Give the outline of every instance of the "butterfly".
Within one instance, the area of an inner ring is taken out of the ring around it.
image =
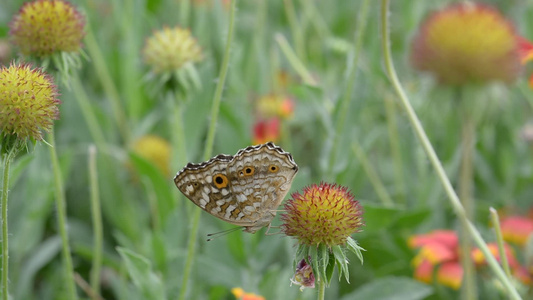
[[[188,199],[208,213],[228,223],[244,227],[245,232],[253,233],[266,226],[270,226],[271,222],[276,215],[276,210],[288,192],[299,168],[290,154],[271,142],[249,147],[239,150],[234,156],[222,154],[216,156],[205,162],[197,164],[189,163],[175,175],[174,181],[177,187]]]

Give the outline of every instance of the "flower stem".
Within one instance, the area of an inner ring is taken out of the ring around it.
[[[318,295],[317,299],[320,300],[324,300],[325,298],[325,293],[326,285],[325,280],[318,280]]]
[[[172,132],[171,138],[173,157],[172,161],[172,165],[182,166],[186,163],[187,159],[185,133],[183,118],[184,116],[183,111],[183,107],[185,103],[184,99],[179,99],[179,91],[168,92],[168,101],[170,104],[173,114],[171,114],[171,119],[168,121],[169,125],[169,132]]]
[[[459,198],[464,208],[467,219],[474,219],[474,201],[472,193],[473,171],[473,166],[472,161],[474,153],[475,127],[475,123],[468,112],[469,106],[464,103],[465,99],[461,99],[461,90],[458,90],[458,100],[461,113],[461,144],[462,148],[458,190]],[[467,229],[468,224],[461,222],[461,227],[460,236],[461,242],[460,246],[461,250],[461,261],[464,271],[464,279],[462,287],[462,299],[477,299],[476,276],[473,262],[471,258],[472,241]]]
[[[228,33],[226,45],[219,78],[215,92],[211,109],[210,125],[208,131],[204,155],[204,160],[210,159],[214,142],[216,126],[223,90],[229,65],[230,53],[234,30],[234,25],[236,10],[236,4],[237,0],[231,0],[230,9],[230,14],[228,26]],[[187,256],[183,273],[183,279],[181,287],[180,294],[178,299],[183,300],[187,298],[187,288],[192,266],[196,252],[196,243],[201,214],[201,209],[195,209],[191,221],[191,228],[189,236]]]
[[[3,155],[4,157],[3,173],[2,190],[2,198],[1,202],[2,218],[1,222],[2,222],[2,300],[8,300],[9,296],[8,281],[9,256],[8,253],[8,217],[7,213],[9,181],[10,164],[14,157],[17,151],[14,149],[12,149]]]
[[[357,66],[362,46],[363,39],[367,23],[369,7],[370,0],[363,0],[357,19],[357,30],[355,34],[355,39],[353,53],[353,60],[351,64],[347,63],[350,68],[342,100],[339,104],[338,115],[334,134],[332,146],[330,153],[327,170],[327,177],[332,177],[332,173],[335,168],[336,159],[340,145],[342,133],[346,120],[349,109],[350,100],[352,100],[353,91],[356,83]]]
[[[500,224],[499,217],[497,212],[494,208],[490,207],[491,222],[495,231],[496,237],[497,242],[500,255],[500,260],[504,270],[509,279],[510,278],[511,278],[512,273],[511,272],[508,261],[507,256],[504,245],[505,245],[502,234]]]
[[[93,234],[93,251],[92,268],[90,274],[90,283],[91,289],[94,293],[92,297],[94,300],[99,299],[100,289],[100,275],[102,260],[103,231],[100,201],[98,182],[97,162],[96,157],[97,151],[95,146],[91,145],[88,150],[89,156],[88,165],[89,173],[92,219],[94,233]]]
[[[468,219],[465,211],[446,174],[444,169],[437,156],[424,130],[401,85],[396,73],[392,60],[390,49],[389,27],[388,20],[389,4],[390,0],[381,0],[381,25],[382,47],[385,65],[385,69],[394,88],[413,128],[420,142],[436,172],[446,192],[454,210],[457,215],[467,226],[468,231],[486,258],[489,266],[497,277],[508,291],[510,299],[522,299],[516,289],[507,277],[495,258],[491,253],[487,245],[476,228]]]
[[[78,299],[74,280],[74,276],[67,229],[66,219],[66,204],[64,191],[62,177],[55,145],[54,129],[52,129],[48,136],[48,141],[51,146],[50,149],[50,156],[52,164],[54,179],[55,197],[56,203],[58,227],[62,241],[62,254],[63,256],[65,283],[67,290],[68,299]]]

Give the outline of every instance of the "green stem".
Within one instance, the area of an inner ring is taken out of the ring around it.
[[[495,231],[497,243],[498,245],[500,256],[501,265],[502,265],[505,272],[508,278],[511,278],[512,274],[509,265],[507,257],[507,254],[505,250],[503,236],[501,230],[499,218],[497,211],[494,208],[490,207],[491,222]]]
[[[473,167],[472,161],[474,153],[475,125],[472,119],[468,113],[468,106],[463,103],[464,99],[459,96],[459,104],[462,111],[461,116],[462,125],[461,130],[461,142],[462,148],[458,190],[459,198],[464,208],[466,217],[470,220],[474,220],[474,202],[472,193]],[[460,236],[461,242],[460,246],[461,252],[461,262],[464,272],[464,279],[462,287],[462,296],[464,300],[477,298],[476,279],[474,264],[471,258],[472,240],[468,233],[466,223],[461,222],[461,227]],[[461,91],[459,91],[458,95],[461,95]]]
[[[236,10],[236,6],[237,0],[231,0],[230,9],[230,16],[228,26],[228,33],[226,45],[219,78],[215,92],[211,109],[210,125],[208,131],[204,155],[204,161],[211,157],[215,134],[217,120],[224,86],[229,65],[230,53],[234,30],[234,25]],[[191,221],[191,228],[189,236],[187,257],[183,274],[183,279],[180,292],[179,299],[182,300],[186,299],[188,282],[196,252],[196,243],[200,220],[201,213],[201,209],[195,209]]]
[[[388,18],[389,6],[390,0],[381,0],[381,27],[382,47],[386,71],[405,111],[412,126],[421,144],[444,187],[451,204],[457,216],[467,224],[468,231],[478,246],[485,256],[488,264],[496,276],[507,290],[508,294],[511,299],[522,299],[516,289],[507,277],[495,258],[491,253],[487,245],[476,228],[468,219],[465,211],[446,174],[444,169],[437,156],[414,110],[410,104],[409,100],[402,87],[396,73],[392,60],[390,49],[390,42]]]
[[[318,295],[317,299],[320,300],[324,300],[325,298],[325,294],[326,284],[324,280],[318,280],[318,288],[317,293],[318,291]]]
[[[9,181],[10,165],[17,151],[13,148],[3,155],[4,159],[3,171],[2,194],[1,206],[2,212],[2,280],[2,300],[8,300],[9,296],[8,281],[9,258],[8,237],[8,206],[8,199]]]
[[[75,73],[71,78],[72,91],[80,107],[80,109],[89,129],[90,134],[97,145],[99,149],[105,144],[105,140],[102,128],[100,126],[98,120],[94,111],[91,105],[88,97],[78,76]]]
[[[95,300],[99,299],[100,289],[100,275],[102,263],[103,235],[103,229],[101,211],[99,190],[98,181],[97,162],[96,157],[97,151],[95,146],[91,145],[89,148],[89,159],[88,163],[90,191],[93,229],[93,250],[92,269],[90,273],[90,282],[91,288],[94,293],[92,298]]]
[[[188,27],[189,21],[189,17],[191,13],[191,0],[181,0],[180,3],[180,17],[179,22],[182,27]]]
[[[329,159],[327,177],[332,177],[334,168],[335,170],[336,157],[338,153],[338,148],[340,147],[341,137],[348,113],[350,102],[356,82],[357,66],[362,46],[363,39],[367,23],[370,0],[364,0],[357,19],[357,30],[355,34],[355,38],[353,54],[353,61],[350,65],[351,65],[345,88],[343,97],[338,107],[338,114],[332,146]]]
[[[62,249],[65,277],[65,283],[67,290],[68,299],[78,299],[76,291],[72,261],[67,230],[66,204],[62,177],[55,145],[54,129],[52,129],[48,136],[48,141],[51,146],[50,149],[50,156],[53,170],[54,178],[55,197],[56,203],[58,227],[62,241]]]
[[[171,114],[172,118],[169,122],[169,130],[172,134],[171,136],[172,150],[173,154],[172,165],[175,166],[181,166],[185,164],[187,160],[186,145],[185,133],[183,117],[184,117],[183,111],[183,107],[185,103],[178,98],[179,93],[177,91],[174,93],[168,93],[168,100],[170,104],[173,114]]]

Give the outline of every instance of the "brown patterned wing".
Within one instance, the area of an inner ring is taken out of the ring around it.
[[[174,181],[179,190],[190,200],[195,204],[207,212],[229,223],[233,223],[231,217],[226,215],[226,211],[232,202],[234,198],[230,188],[231,185],[228,180],[226,175],[226,171],[228,164],[233,158],[233,156],[225,155],[219,155],[206,162],[198,164],[189,163],[175,176]]]
[[[219,155],[206,162],[198,164],[189,164],[179,172],[174,179],[176,185],[181,192],[194,203],[212,215],[232,224],[245,227],[246,232],[254,233],[261,228],[268,225],[276,215],[275,211],[282,202],[290,187],[298,168],[291,155],[272,143],[248,147],[239,151],[235,156]]]
[[[294,177],[298,170],[298,167],[289,153],[284,151],[272,143],[268,143],[261,145],[248,147],[238,152],[232,161],[228,163],[227,171],[231,184],[231,189],[235,201],[231,206],[236,206],[231,214],[234,218],[234,224],[244,226],[246,232],[253,233],[262,228],[269,225],[276,214],[277,209],[290,189]]]

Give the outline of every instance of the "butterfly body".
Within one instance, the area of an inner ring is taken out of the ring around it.
[[[205,162],[197,164],[190,163],[178,172],[174,180],[177,187],[185,196],[198,206],[212,215],[232,224],[244,227],[245,232],[254,233],[261,228],[269,225],[276,214],[276,210],[288,192],[298,168],[290,153],[289,153],[270,142],[265,144],[247,147],[241,150],[234,156],[221,154]]]

